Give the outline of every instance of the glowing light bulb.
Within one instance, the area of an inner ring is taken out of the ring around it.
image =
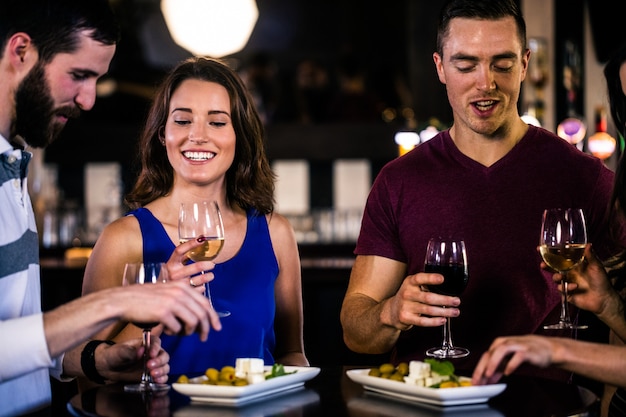
[[[238,52],[245,47],[258,19],[258,9],[255,0],[161,0],[161,7],[167,26],[174,41],[181,46],[196,55],[218,58]]]
[[[395,134],[394,140],[399,146],[399,156],[401,156],[412,150],[420,141],[420,137],[416,132],[412,131],[400,131]]]

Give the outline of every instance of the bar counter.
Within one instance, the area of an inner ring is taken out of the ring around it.
[[[67,404],[70,415],[78,416],[125,417],[160,416],[189,417],[193,416],[248,417],[290,416],[311,417],[317,416],[330,417],[401,417],[406,416],[429,417],[522,417],[567,416],[590,417],[598,416],[598,399],[591,391],[575,385],[546,380],[523,377],[513,377],[506,380],[507,386],[504,392],[490,399],[488,403],[465,406],[438,407],[387,397],[367,391],[347,377],[345,371],[355,367],[336,366],[322,368],[320,374],[306,383],[303,388],[264,400],[239,406],[224,406],[190,402],[189,398],[172,390],[165,394],[150,397],[137,394],[125,393],[121,384],[115,384],[96,388],[74,396]]]
[[[258,417],[275,415],[340,417],[345,416],[465,416],[498,417],[517,416],[532,417],[577,415],[595,417],[596,397],[592,391],[575,385],[560,385],[549,381],[512,379],[506,391],[489,402],[489,407],[479,407],[477,412],[456,407],[445,409],[430,409],[365,393],[360,385],[354,383],[345,376],[345,369],[371,367],[388,361],[388,355],[363,355],[352,352],[344,345],[339,318],[341,303],[347,286],[353,259],[351,253],[353,244],[339,245],[305,245],[300,247],[305,320],[304,327],[305,350],[310,364],[321,368],[320,374],[306,383],[304,389],[275,399],[238,408],[214,407],[189,403],[189,399],[172,390],[163,398],[153,398],[149,405],[143,403],[140,396],[126,394],[120,385],[107,386],[79,395],[74,383],[61,383],[51,378],[53,393],[51,408],[53,416],[67,415],[66,409],[73,409],[72,415],[107,416],[232,416]],[[80,295],[84,265],[69,264],[59,256],[42,257],[42,301],[44,310],[49,310]]]

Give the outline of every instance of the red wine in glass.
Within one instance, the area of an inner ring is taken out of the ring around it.
[[[463,292],[467,285],[469,276],[468,276],[466,268],[464,265],[444,265],[426,264],[424,268],[424,272],[431,273],[437,273],[444,276],[444,281],[442,284],[429,286],[429,291],[445,295],[458,296]]]
[[[444,295],[455,296],[459,296],[464,290],[467,285],[469,277],[467,266],[467,258],[464,240],[441,238],[431,238],[428,243],[427,251],[425,259],[424,272],[441,274],[444,278],[444,282],[439,285],[432,285],[428,286],[429,291]],[[450,318],[448,317],[443,328],[443,338],[441,346],[431,348],[426,351],[427,356],[443,359],[464,357],[469,355],[469,350],[461,347],[457,347],[453,345],[450,323]]]

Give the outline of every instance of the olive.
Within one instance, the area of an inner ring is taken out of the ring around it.
[[[231,386],[232,384],[232,382],[227,380],[220,380],[216,382],[216,385],[220,385]]]
[[[233,381],[233,385],[236,386],[247,386],[248,384],[248,383],[247,379],[241,378],[237,378]]]
[[[395,370],[395,368],[393,364],[389,363],[385,363],[385,364],[380,365],[379,369],[382,375],[387,373],[390,374],[394,372]]]
[[[218,380],[220,381],[224,381],[233,382],[235,379],[235,368],[231,366],[224,366],[219,373],[219,377]]]
[[[218,380],[219,376],[219,372],[217,369],[213,368],[208,368],[205,373],[205,374],[209,380],[210,381],[214,382]]]
[[[399,382],[404,382],[404,375],[398,372],[394,372],[389,378],[390,380],[401,381]]]
[[[404,376],[407,376],[409,373],[409,364],[406,362],[401,362],[396,368],[397,372]]]

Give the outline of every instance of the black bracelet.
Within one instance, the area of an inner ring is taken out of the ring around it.
[[[101,385],[105,383],[104,379],[98,372],[95,365],[95,350],[100,344],[105,343],[112,346],[115,342],[107,340],[92,340],[85,346],[81,354],[81,365],[84,375],[91,381]]]

